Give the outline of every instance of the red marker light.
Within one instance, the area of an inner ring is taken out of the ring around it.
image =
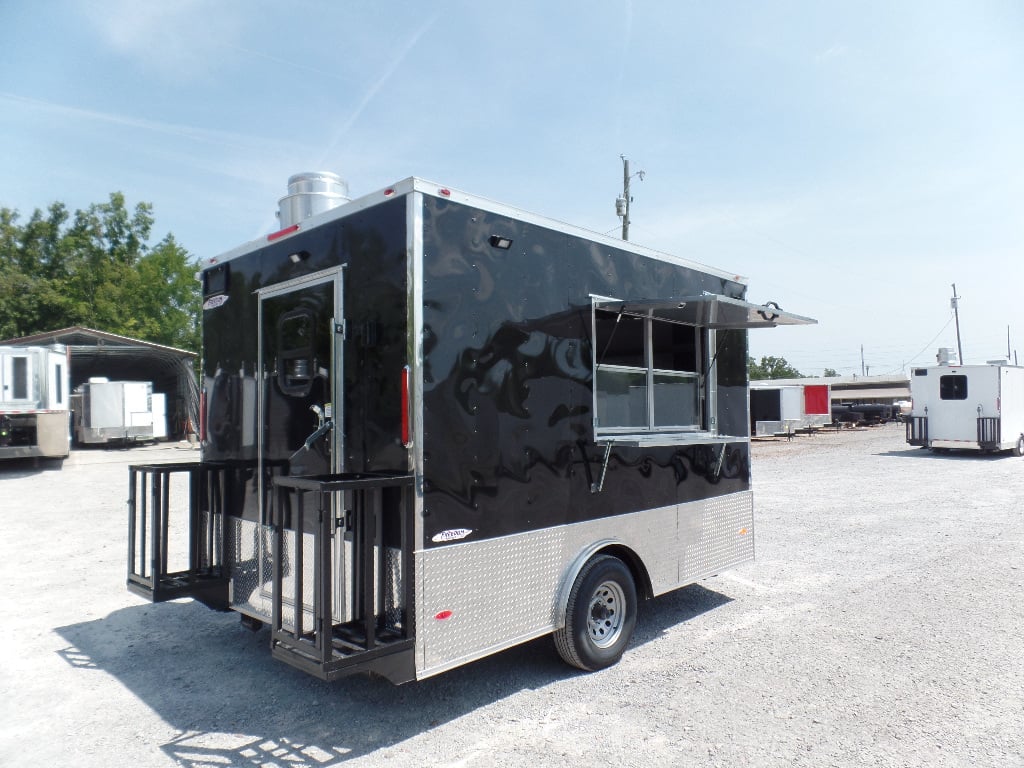
[[[434,615],[434,619],[441,621],[446,620],[452,617],[453,613],[451,610],[444,610]]]
[[[384,196],[387,197],[394,196],[395,192],[394,188],[388,188],[384,190]]]
[[[267,235],[267,241],[271,242],[295,232],[299,229],[299,224],[294,224],[288,227]]]
[[[451,192],[449,189],[445,188],[441,188],[440,190],[439,188],[439,194],[446,197],[450,197],[451,196]]]

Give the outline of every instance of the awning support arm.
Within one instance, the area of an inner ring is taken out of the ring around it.
[[[591,485],[591,493],[598,493],[602,491],[606,473],[610,458],[610,455],[612,447],[612,442],[610,441],[606,444],[601,474],[598,483]]]
[[[725,451],[726,453],[727,444],[723,443],[721,447],[720,454],[716,464],[714,473],[714,477],[719,477],[721,469],[724,459]]]

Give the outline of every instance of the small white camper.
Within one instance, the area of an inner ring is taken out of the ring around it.
[[[69,455],[68,357],[64,345],[26,347],[8,346],[0,347],[0,459],[47,458],[63,459]]]
[[[1012,450],[1019,456],[1024,456],[1024,367],[1009,365],[1001,361],[984,364],[964,365],[940,365],[914,369],[911,376],[912,409],[907,421],[907,442],[911,445],[926,447],[933,450],[955,449],[989,451]]]

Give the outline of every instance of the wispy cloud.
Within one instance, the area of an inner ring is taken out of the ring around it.
[[[295,61],[269,55],[263,52],[240,46],[224,43],[223,47],[234,50],[249,56],[259,58],[294,69],[329,78],[336,79],[342,81],[347,81],[347,78],[332,72]]]
[[[829,47],[817,55],[818,61],[824,61],[834,59],[839,59],[847,57],[851,52],[848,46],[844,44],[838,43]]]
[[[402,48],[398,54],[391,59],[390,63],[377,79],[373,83],[353,110],[346,121],[340,126],[326,146],[319,158],[319,166],[323,166],[333,154],[337,146],[360,118],[368,106],[403,63],[418,42],[435,23],[441,11],[437,11],[423,24],[419,27]]]
[[[82,18],[98,32],[103,45],[119,55],[130,58],[139,65],[156,72],[169,80],[186,80],[206,74],[218,52],[244,33],[246,15],[253,13],[247,4],[228,0],[212,3],[201,0],[148,0],[142,3],[135,0],[78,0]]]
[[[41,111],[72,120],[107,123],[125,128],[173,136],[200,143],[246,150],[265,148],[269,145],[276,146],[283,143],[269,141],[264,138],[232,132],[205,129],[183,124],[152,120],[116,113],[99,111],[61,104],[6,92],[0,92],[0,102],[5,102],[11,107]],[[294,142],[290,142],[287,148],[294,150]]]

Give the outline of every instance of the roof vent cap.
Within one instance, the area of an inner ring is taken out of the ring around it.
[[[280,227],[285,228],[299,223],[312,216],[337,207],[349,201],[347,184],[339,175],[329,172],[306,172],[293,175],[288,179],[288,194],[279,200],[278,214]]]

